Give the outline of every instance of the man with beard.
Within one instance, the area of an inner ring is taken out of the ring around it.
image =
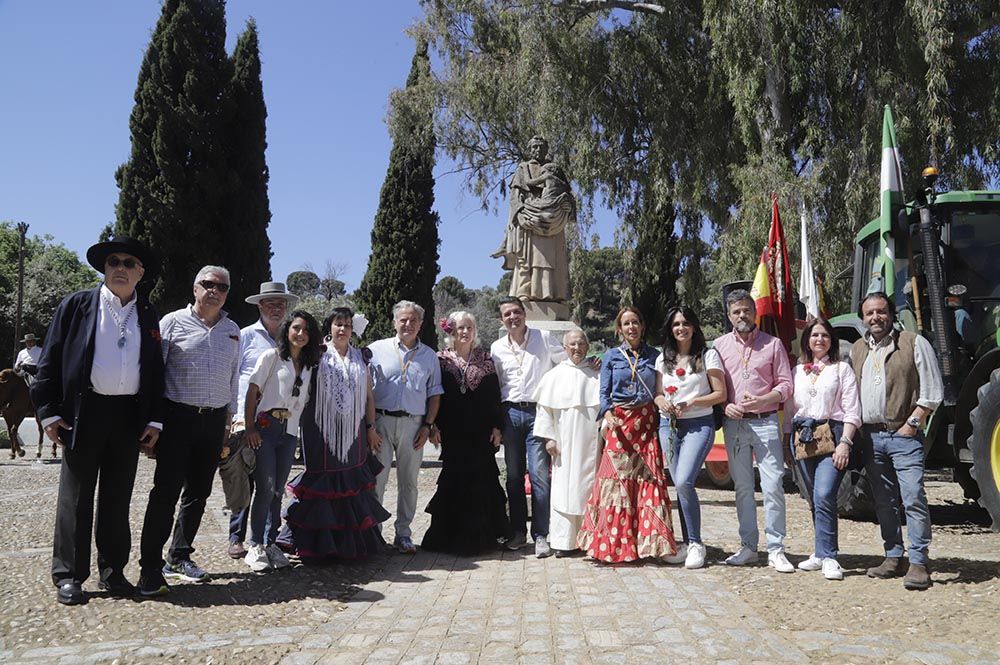
[[[859,443],[872,489],[886,557],[881,565],[867,570],[868,577],[893,578],[903,574],[903,545],[897,497],[902,498],[907,520],[909,566],[904,578],[904,588],[920,590],[930,587],[928,551],[931,538],[931,524],[923,476],[924,466],[923,425],[943,399],[943,384],[934,350],[926,339],[911,332],[894,330],[895,306],[884,292],[873,292],[862,301],[859,313],[868,330],[863,338],[855,342],[851,351],[851,362],[858,379],[862,408],[862,424]]]
[[[785,457],[778,425],[777,409],[791,394],[793,383],[787,354],[780,340],[755,328],[755,302],[746,290],[738,289],[729,293],[726,299],[727,311],[733,330],[715,341],[713,348],[721,355],[727,387],[727,399],[725,407],[724,433],[730,471],[733,479],[741,545],[738,551],[726,559],[725,564],[739,566],[757,562],[759,536],[754,488],[754,457],[760,474],[765,516],[765,530],[768,552],[768,565],[779,572],[790,573],[795,570],[785,556],[783,543],[786,527],[786,514],[783,482]]]
[[[236,420],[233,426],[234,433],[244,431],[244,424],[240,415],[244,413],[244,404],[250,376],[253,372],[259,357],[266,351],[277,346],[276,337],[289,308],[293,307],[299,300],[298,296],[288,293],[283,282],[263,282],[260,287],[260,293],[248,296],[244,302],[257,305],[261,318],[255,323],[240,330],[240,371]],[[247,554],[243,542],[246,535],[248,507],[232,513],[230,520],[228,555],[235,559],[241,559]],[[275,501],[270,518],[270,528],[276,531],[280,522],[280,501]]]

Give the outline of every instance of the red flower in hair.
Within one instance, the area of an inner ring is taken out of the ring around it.
[[[440,327],[445,334],[451,335],[454,330],[454,326],[452,322],[447,318],[442,318],[439,322]]]

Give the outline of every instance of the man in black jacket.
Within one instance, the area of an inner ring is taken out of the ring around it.
[[[50,324],[31,395],[48,438],[63,448],[53,550],[52,577],[60,604],[74,605],[87,602],[81,585],[89,577],[91,533],[94,523],[94,497],[99,485],[95,534],[101,588],[115,597],[131,597],[136,589],[123,575],[130,551],[129,510],[140,448],[151,452],[162,428],[163,367],[157,313],[135,287],[143,278],[154,279],[157,268],[151,251],[131,238],[120,236],[88,248],[87,261],[105,276],[103,285],[69,295],[60,303]]]

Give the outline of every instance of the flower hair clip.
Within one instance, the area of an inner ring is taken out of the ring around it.
[[[439,325],[443,332],[448,335],[452,335],[454,331],[454,323],[448,318],[443,318],[439,320]]]

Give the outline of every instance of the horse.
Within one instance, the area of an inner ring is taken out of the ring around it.
[[[23,457],[25,452],[17,433],[19,427],[26,416],[35,417],[34,407],[31,401],[28,386],[23,377],[11,369],[3,369],[0,373],[0,412],[6,424],[11,444],[10,458]],[[38,445],[37,458],[42,457],[43,435],[41,423],[36,420],[38,428]],[[52,458],[57,456],[56,443],[52,444]]]

